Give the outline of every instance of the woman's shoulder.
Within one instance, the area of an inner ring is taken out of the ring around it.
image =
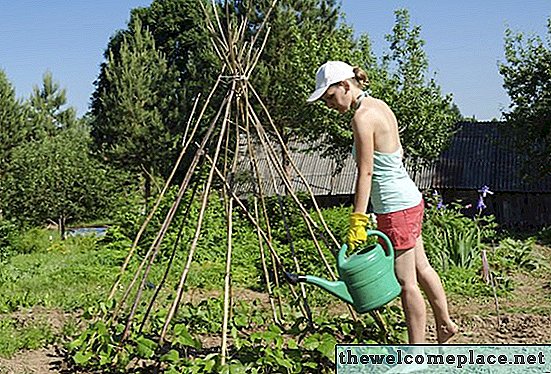
[[[360,107],[356,111],[354,118],[361,121],[376,122],[383,119],[387,117],[390,111],[389,107],[383,100],[373,97],[369,97],[362,101]]]

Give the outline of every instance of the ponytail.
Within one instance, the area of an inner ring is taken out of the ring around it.
[[[367,74],[364,70],[359,67],[354,67],[353,70],[354,75],[355,73],[355,77],[354,77],[358,84],[361,89],[364,89],[369,83]]]

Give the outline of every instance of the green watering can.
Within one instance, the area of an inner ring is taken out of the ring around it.
[[[387,249],[386,253],[379,243],[367,246],[348,257],[345,256],[348,247],[345,243],[340,250],[337,257],[337,266],[340,280],[332,281],[309,275],[298,275],[286,273],[287,279],[294,284],[301,282],[311,283],[320,287],[342,300],[352,305],[357,312],[362,313],[378,308],[390,302],[402,292],[394,271],[394,249],[388,237],[382,232],[375,230],[368,230],[367,235],[376,235],[383,239]]]

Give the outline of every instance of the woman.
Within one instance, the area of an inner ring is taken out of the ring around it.
[[[393,243],[395,250],[395,273],[402,287],[401,298],[407,324],[409,344],[425,343],[426,311],[425,304],[418,283],[426,294],[433,310],[437,328],[437,339],[439,344],[446,343],[459,329],[450,319],[446,297],[440,278],[428,261],[424,250],[421,232],[424,206],[422,195],[408,175],[402,163],[403,150],[400,141],[396,117],[386,103],[370,96],[362,90],[367,81],[367,75],[362,69],[353,67],[341,61],[329,61],[320,67],[316,74],[316,89],[307,100],[311,102],[321,99],[330,108],[342,113],[355,109],[351,124],[354,136],[355,155],[358,171],[355,189],[354,208],[350,218],[349,245],[353,248],[366,240],[366,228],[369,218],[366,214],[369,198],[377,218],[377,229],[385,233]]]

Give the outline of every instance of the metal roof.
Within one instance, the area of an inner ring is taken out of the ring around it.
[[[507,124],[502,122],[466,122],[458,124],[458,131],[454,136],[450,145],[433,164],[423,167],[417,172],[411,172],[413,178],[420,189],[478,189],[484,185],[489,186],[491,190],[503,192],[551,192],[551,174],[547,177],[531,182],[523,179],[520,174],[525,159],[516,147],[516,141],[514,136],[506,130]]]
[[[517,175],[523,163],[519,153],[514,147],[515,139],[500,129],[507,125],[499,122],[458,123],[458,130],[452,139],[450,147],[434,162],[415,171],[406,163],[408,171],[420,189],[478,189],[485,185],[493,191],[508,192],[551,192],[551,176],[529,184]],[[321,157],[319,152],[308,152],[304,150],[312,147],[297,143],[290,143],[289,147],[292,158],[297,168],[306,180],[315,195],[349,195],[354,194],[356,167],[352,154],[344,161],[344,165],[338,170],[339,165],[332,159]],[[269,162],[264,151],[256,147],[259,169],[262,179],[263,192],[268,195],[284,192],[284,185],[276,172],[276,167]],[[250,176],[240,179],[237,190],[242,194],[254,191],[257,183],[252,178],[252,163],[243,145],[240,167],[237,173]],[[297,173],[291,172],[291,183],[294,191],[308,191],[302,179]]]

